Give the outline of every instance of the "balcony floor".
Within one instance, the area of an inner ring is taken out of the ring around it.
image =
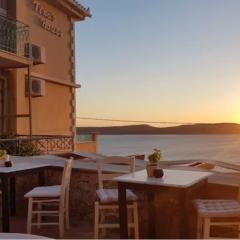
[[[29,66],[31,63],[31,62],[28,58],[17,56],[16,54],[2,50],[0,50],[0,69],[15,68],[21,68]]]

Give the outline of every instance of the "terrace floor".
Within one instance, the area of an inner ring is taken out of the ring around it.
[[[93,223],[79,220],[76,219],[71,222],[71,226],[70,229],[65,231],[65,235],[64,238],[67,239],[93,239]],[[33,229],[32,234],[40,236],[49,237],[47,238],[57,239],[59,238],[58,231],[58,227],[56,226],[45,226],[40,229],[34,228]],[[28,220],[24,217],[12,217],[11,220],[11,232],[14,233],[22,233],[26,234],[26,220]],[[222,228],[220,229],[215,229],[214,233],[219,237],[224,237],[236,239],[237,234],[236,230],[226,228]],[[119,239],[119,235],[118,230],[108,230],[107,235],[104,237],[107,239]]]
[[[93,224],[90,222],[83,221],[75,219],[71,223],[71,228],[65,232],[65,237],[63,238],[70,239],[92,239],[93,237]],[[40,230],[35,227],[33,229],[32,234],[51,238],[57,239],[59,235],[58,234],[58,226],[43,226]],[[26,226],[27,218],[17,216],[19,217],[12,217],[11,220],[11,232],[14,233],[25,233],[26,235]]]

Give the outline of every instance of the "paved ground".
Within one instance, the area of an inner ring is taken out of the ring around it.
[[[71,222],[71,227],[69,230],[65,232],[65,239],[93,239],[93,225],[92,223],[75,219],[75,220]],[[33,229],[32,234],[51,238],[56,239],[60,238],[59,237],[58,228],[57,226],[43,226],[40,230],[35,227]],[[14,233],[25,233],[26,235],[26,218],[22,217],[15,217],[11,218],[11,232]],[[220,228],[216,229],[213,229],[213,234],[220,237],[224,238],[225,237],[230,238],[228,237],[235,238],[236,240],[237,233],[237,229],[229,229],[225,228],[219,229]],[[117,230],[112,231],[108,230],[105,237],[101,236],[107,239],[119,239],[119,231]]]
[[[76,219],[71,222],[71,226],[69,230],[66,230],[64,238],[69,239],[93,239],[94,235],[93,233],[94,229],[93,223],[79,220],[80,219]],[[37,227],[34,227],[31,234],[47,237],[56,239],[59,238],[58,226],[44,226],[40,228],[42,229],[37,229]],[[24,217],[12,217],[11,220],[11,232],[14,233],[25,233],[26,235],[26,225],[27,219]],[[103,238],[112,239],[118,239],[119,237],[119,230],[108,230],[105,237]]]
[[[65,238],[70,239],[92,239],[93,237],[93,225],[89,222],[79,221],[75,220],[75,221],[71,223],[71,227],[70,230],[66,231],[65,236]],[[51,238],[58,238],[58,226],[43,226],[40,230],[35,227],[33,229],[32,234],[37,235],[43,236]],[[12,218],[11,219],[11,232],[16,233],[26,233],[26,218],[22,217],[14,217]]]

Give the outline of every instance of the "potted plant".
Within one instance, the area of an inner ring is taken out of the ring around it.
[[[7,161],[9,157],[6,150],[0,150],[0,167],[5,166],[5,161]]]
[[[160,150],[158,149],[154,149],[154,152],[148,156],[149,163],[147,164],[146,168],[148,176],[149,177],[154,177],[154,171],[158,168],[158,164],[161,159],[162,155]]]

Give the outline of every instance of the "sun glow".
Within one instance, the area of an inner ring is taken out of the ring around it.
[[[234,116],[233,120],[234,118],[234,122],[240,124],[240,113],[238,113]]]

